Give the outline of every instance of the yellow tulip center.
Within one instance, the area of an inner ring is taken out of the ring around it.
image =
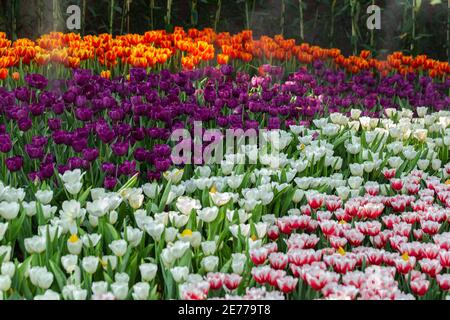
[[[401,257],[403,260],[407,262],[408,260],[409,262],[409,256],[407,252],[405,252]]]
[[[340,247],[339,248],[337,251],[340,255],[345,256],[346,254],[346,250],[345,252],[344,248]]]
[[[192,236],[193,233],[192,230],[188,229],[185,229],[181,234],[182,237],[191,236]]]
[[[69,239],[69,242],[74,243],[78,242],[79,240],[78,236],[76,234],[72,234]]]

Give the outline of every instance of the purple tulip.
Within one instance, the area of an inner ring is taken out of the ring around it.
[[[23,166],[23,157],[21,156],[16,156],[8,158],[5,161],[7,169],[12,172],[15,172],[21,170]]]
[[[31,87],[35,88],[39,90],[42,90],[47,86],[48,82],[48,81],[43,75],[39,74],[27,74],[24,78],[27,84]]]

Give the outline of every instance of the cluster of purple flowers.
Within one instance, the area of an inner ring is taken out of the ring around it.
[[[266,68],[264,76],[252,76],[243,72],[236,72],[228,65],[217,68],[208,68],[174,73],[164,70],[158,73],[148,73],[143,69],[131,69],[129,81],[122,77],[109,80],[93,74],[90,70],[74,70],[72,79],[48,81],[43,75],[33,74],[26,76],[27,86],[12,89],[0,88],[0,153],[9,172],[21,172],[23,177],[43,180],[50,179],[58,172],[80,168],[101,174],[93,174],[92,184],[97,185],[101,180],[106,188],[113,189],[121,178],[126,179],[138,171],[143,179],[159,179],[162,173],[171,167],[171,147],[168,140],[173,130],[183,128],[192,129],[194,121],[202,121],[204,127],[216,128],[269,129],[284,128],[293,124],[307,124],[316,116],[329,112],[348,112],[353,108],[360,108],[366,116],[379,116],[384,108],[394,108],[427,106],[436,111],[450,107],[450,78],[443,82],[434,82],[431,78],[412,74],[405,77],[398,74],[381,78],[368,72],[348,77],[344,72],[328,69],[323,64],[315,64],[311,70],[304,68],[288,76],[287,81],[281,81],[282,69]]]

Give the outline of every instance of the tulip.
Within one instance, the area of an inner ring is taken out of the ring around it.
[[[47,271],[48,270],[44,267],[31,267],[29,271],[30,281],[31,279],[32,284],[40,288],[45,290],[49,288],[53,282],[54,277],[52,273]]]
[[[9,223],[0,223],[0,241],[3,240],[4,237],[8,228]]]
[[[14,202],[9,202],[4,201],[0,202],[0,216],[7,220],[11,220],[15,219],[18,215],[20,209],[20,205],[18,203]]]
[[[187,267],[173,267],[175,268],[171,268],[170,271],[174,280],[176,283],[180,283],[185,282],[188,276],[189,272],[189,268]]]
[[[128,291],[129,289],[127,284],[125,283],[121,283],[115,282],[111,284],[111,289],[115,297],[119,300],[125,300],[128,295]]]
[[[38,200],[44,205],[50,203],[53,197],[53,191],[49,190],[38,190],[35,194],[37,200]]]
[[[115,240],[110,243],[108,247],[109,247],[114,254],[118,257],[121,257],[126,253],[127,249],[127,243],[125,240],[121,239],[122,240]]]
[[[219,262],[219,258],[216,256],[206,256],[208,257],[204,257],[201,261],[201,265],[203,269],[207,272],[213,272],[218,266]]]
[[[138,282],[140,283],[136,283],[133,287],[133,291],[132,296],[134,300],[147,300],[148,298],[149,293],[150,289],[150,285],[148,283],[144,282]]]
[[[152,281],[155,277],[158,269],[157,265],[152,263],[147,263],[139,265],[139,268],[141,275],[142,280],[148,282]]]
[[[98,268],[99,258],[94,256],[87,256],[82,259],[82,266],[85,271],[90,274],[94,274]]]

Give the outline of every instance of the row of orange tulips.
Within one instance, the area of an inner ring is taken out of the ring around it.
[[[338,48],[327,49],[305,43],[299,44],[293,39],[285,39],[279,35],[273,37],[263,36],[256,40],[249,29],[233,35],[227,32],[215,33],[210,27],[203,30],[175,28],[173,34],[162,30],[148,31],[144,35],[132,34],[113,36],[109,34],[89,35],[82,37],[78,34],[56,32],[44,35],[35,41],[28,39],[9,40],[4,33],[0,33],[0,80],[7,78],[9,73],[8,69],[29,66],[43,66],[53,63],[70,68],[87,67],[93,68],[96,62],[101,70],[114,68],[118,66],[151,68],[173,66],[192,69],[202,64],[212,61],[223,64],[239,61],[246,63],[254,62],[289,63],[295,67],[311,63],[318,59],[330,62],[339,68],[343,68],[350,73],[357,73],[363,70],[372,70],[384,75],[394,72],[405,74],[412,72],[421,72],[432,77],[447,77],[450,73],[450,65],[446,62],[437,61],[424,55],[413,57],[396,52],[388,56],[386,60],[374,59],[369,51],[362,51],[359,56],[344,56]]]

